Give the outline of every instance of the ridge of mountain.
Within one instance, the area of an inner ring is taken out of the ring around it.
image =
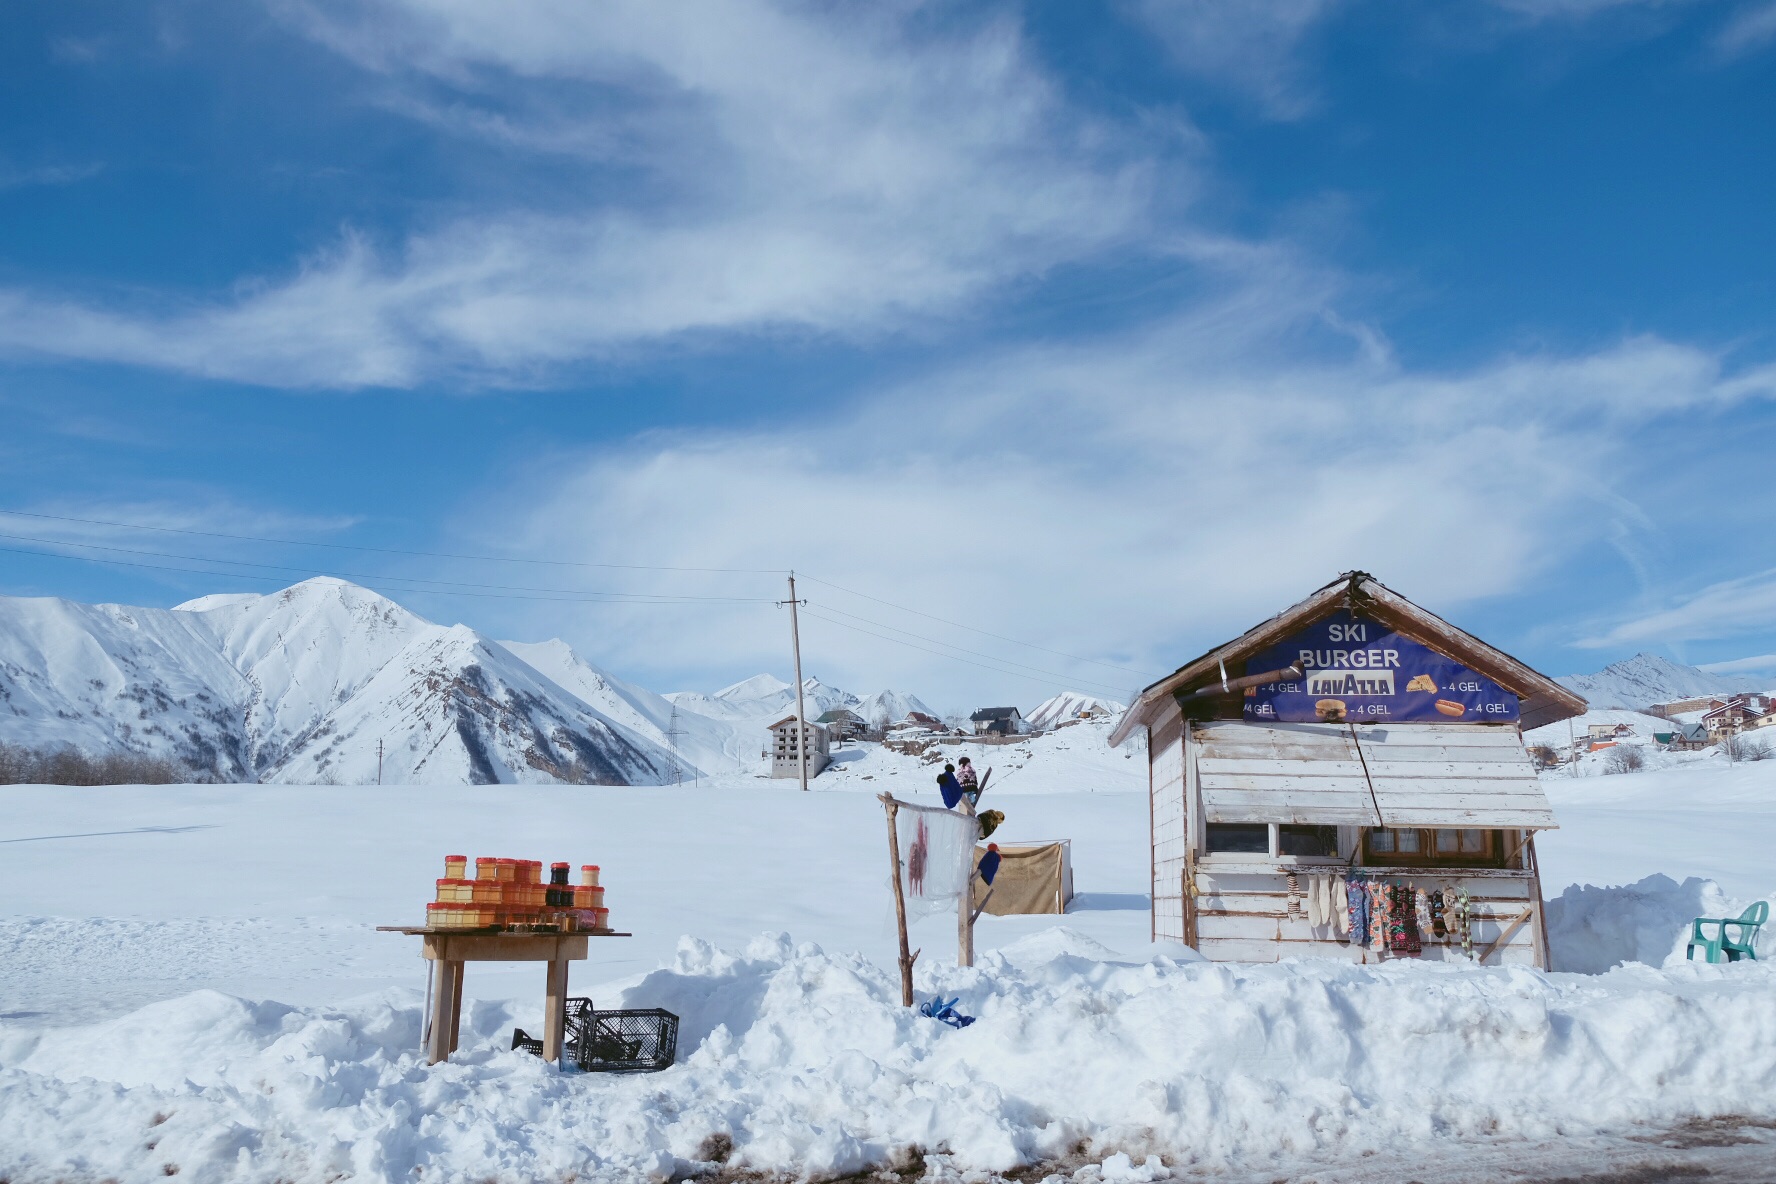
[[[1765,686],[1756,679],[1715,674],[1643,651],[1592,674],[1560,676],[1556,681],[1586,698],[1592,708],[1624,708],[1638,710],[1657,703],[1700,696],[1762,690]]]
[[[219,781],[372,781],[377,776],[377,741],[382,741],[382,778],[481,783],[514,781],[649,784],[670,780],[672,756],[643,732],[627,729],[511,652],[463,625],[440,627],[385,598],[346,581],[318,577],[269,594],[198,597],[172,610],[84,604],[59,599],[0,597],[0,740],[36,747],[70,744],[91,751],[126,750],[174,758]]]

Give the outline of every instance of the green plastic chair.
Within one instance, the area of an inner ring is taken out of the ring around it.
[[[1758,932],[1768,918],[1769,904],[1765,901],[1758,901],[1751,905],[1737,918],[1696,918],[1693,923],[1691,939],[1687,947],[1686,958],[1692,960],[1698,944],[1703,947],[1706,961],[1712,963],[1721,962],[1723,952],[1727,961],[1737,961],[1742,957],[1756,960],[1754,946]],[[1709,938],[1704,931],[1704,926],[1716,926],[1715,936]],[[1729,933],[1729,927],[1736,927],[1740,936],[1735,940]]]

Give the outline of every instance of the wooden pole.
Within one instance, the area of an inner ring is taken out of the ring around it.
[[[437,990],[433,996],[427,1049],[428,1063],[434,1064],[447,1060],[453,1044],[452,1030],[457,982],[451,962],[440,959],[437,969]]]
[[[805,713],[803,679],[799,642],[799,626],[797,612],[797,601],[793,571],[788,575],[789,601],[791,615],[798,726],[798,742],[800,787],[805,793],[808,789],[808,762],[807,749],[809,737],[809,726]]]
[[[958,967],[972,967],[974,959],[973,927],[974,923],[973,904],[973,882],[975,874],[971,846],[969,857],[969,871],[965,886],[959,897],[958,930]],[[964,794],[957,806],[957,811],[973,820],[975,809]],[[978,836],[978,822],[975,827]]]
[[[904,889],[901,877],[901,865],[896,821],[899,804],[891,795],[885,793],[878,795],[885,807],[887,819],[897,926],[903,1006],[910,1007],[914,1004],[912,971],[917,952],[909,953],[909,944]]]
[[[553,1062],[560,1062],[564,1039],[566,997],[568,985],[568,960],[558,958],[547,963],[543,1050],[543,1060]]]

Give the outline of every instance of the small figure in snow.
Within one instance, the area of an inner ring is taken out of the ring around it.
[[[955,776],[963,794],[967,796],[971,806],[978,802],[979,794],[978,774],[972,765],[969,756],[960,756]]]
[[[945,808],[954,808],[962,798],[963,790],[956,775],[956,767],[952,764],[946,762],[943,772],[936,778]]]

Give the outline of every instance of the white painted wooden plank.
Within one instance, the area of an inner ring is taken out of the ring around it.
[[[1235,939],[1218,939],[1200,938],[1198,951],[1211,961],[1254,963],[1274,963],[1279,959],[1283,946],[1278,942]]]

